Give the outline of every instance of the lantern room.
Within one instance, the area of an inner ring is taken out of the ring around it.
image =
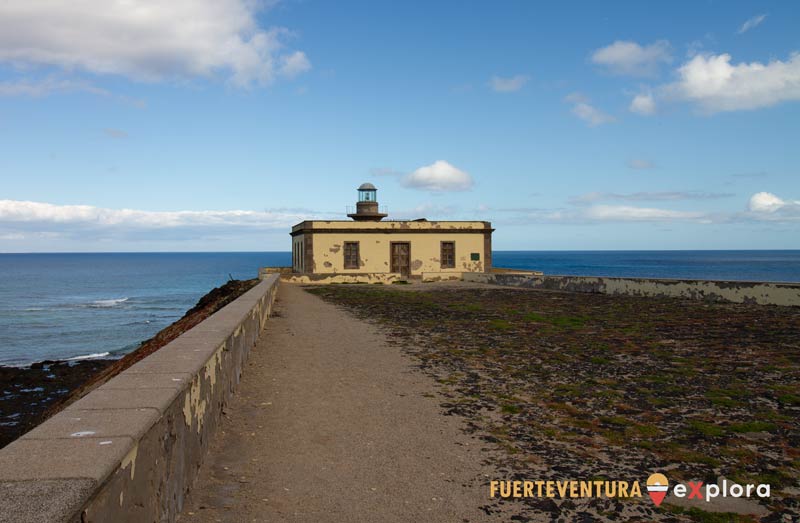
[[[377,190],[373,184],[369,183],[364,183],[358,187],[358,200],[356,206],[356,212],[347,215],[355,221],[379,221],[386,217],[387,213],[381,213],[379,207],[376,194]]]

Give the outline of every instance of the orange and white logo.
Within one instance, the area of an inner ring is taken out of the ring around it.
[[[646,483],[646,488],[649,495],[657,507],[661,504],[667,493],[669,487],[669,483],[667,477],[660,473],[656,473],[649,476]]]

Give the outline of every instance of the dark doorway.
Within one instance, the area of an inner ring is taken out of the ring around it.
[[[399,273],[406,278],[410,276],[410,242],[391,242],[391,272]]]

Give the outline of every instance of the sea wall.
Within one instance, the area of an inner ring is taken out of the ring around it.
[[[0,451],[0,522],[123,522],[174,521],[181,508],[219,421],[223,408],[239,381],[243,365],[270,314],[279,282],[279,274],[268,275],[252,289],[173,341],[120,374]]]
[[[464,281],[478,282],[509,286],[561,291],[664,297],[662,296],[735,303],[750,303],[766,305],[800,306],[800,283],[788,283],[698,280],[633,278],[592,277],[588,276],[548,276],[508,273],[464,273]]]

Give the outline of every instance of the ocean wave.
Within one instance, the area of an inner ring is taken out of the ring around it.
[[[108,357],[110,354],[110,352],[104,352],[100,353],[95,353],[86,355],[82,355],[64,359],[63,361],[77,361],[95,359],[100,359]]]
[[[105,308],[114,307],[126,302],[130,299],[127,297],[123,297],[125,298],[98,300],[91,302],[88,306],[92,308]]]

